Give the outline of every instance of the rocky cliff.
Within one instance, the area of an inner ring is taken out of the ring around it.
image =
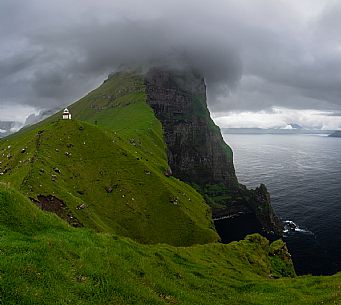
[[[271,207],[269,194],[263,184],[255,190],[249,190],[239,184],[234,170],[232,149],[224,142],[219,128],[215,125],[210,116],[206,101],[206,87],[204,79],[200,74],[193,71],[175,71],[153,68],[144,76],[147,95],[147,102],[153,109],[156,116],[161,122],[163,126],[165,140],[168,149],[169,173],[180,179],[189,183],[202,193],[213,211],[213,217],[218,218],[241,214],[253,214],[267,232],[273,232],[277,234],[282,234],[282,224]]]
[[[224,143],[218,127],[214,124],[210,117],[206,102],[206,86],[203,78],[193,73],[182,73],[176,74],[157,69],[153,69],[146,76],[146,83],[148,102],[154,110],[157,117],[162,123],[166,142],[169,149],[168,154],[169,164],[175,176],[187,182],[198,184],[200,186],[204,186],[212,184],[222,184],[232,190],[238,188],[238,182],[236,177],[233,163],[232,150]]]

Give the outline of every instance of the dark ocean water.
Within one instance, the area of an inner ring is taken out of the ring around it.
[[[283,221],[293,221],[298,227],[285,233],[285,239],[292,255],[296,270],[300,274],[331,274],[341,270],[341,138],[332,138],[316,135],[262,135],[224,134],[224,139],[233,149],[236,172],[240,182],[251,188],[257,187],[261,182],[266,184],[271,195],[272,204],[276,212]]]

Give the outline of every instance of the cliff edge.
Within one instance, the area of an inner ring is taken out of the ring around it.
[[[190,184],[200,192],[212,208],[214,218],[230,217],[241,214],[253,214],[266,232],[282,235],[283,225],[271,207],[270,196],[264,184],[254,190],[249,190],[238,182],[235,172],[233,161],[233,153],[231,149],[223,140],[219,127],[214,124],[207,107],[206,86],[204,79],[200,74],[189,70],[183,71],[169,70],[154,68],[144,75],[147,97],[147,102],[152,108],[156,116],[162,123],[167,150],[170,172],[176,177]]]

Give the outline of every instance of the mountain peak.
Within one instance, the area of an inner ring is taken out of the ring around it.
[[[253,216],[266,231],[281,232],[281,224],[271,208],[267,192],[251,191],[240,185],[234,171],[232,150],[223,140],[219,129],[212,121],[206,103],[206,85],[202,76],[190,70],[185,72],[153,68],[142,74],[132,71],[113,74],[98,88],[68,107],[73,120],[62,120],[63,110],[35,125],[28,127],[0,142],[0,148],[3,152],[0,181],[15,183],[25,195],[40,207],[50,206],[63,207],[57,214],[72,224],[77,219],[75,223],[98,231],[113,232],[146,243],[168,243],[174,245],[186,245],[216,241],[218,236],[212,225],[211,210],[217,216],[237,215],[242,211]]]
[[[293,129],[303,129],[303,127],[296,123],[292,123],[287,126],[289,126]]]

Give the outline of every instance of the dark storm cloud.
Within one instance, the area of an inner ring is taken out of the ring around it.
[[[332,1],[326,6],[322,0],[301,1],[239,0],[200,2],[192,0],[156,1],[115,1],[103,0],[99,2],[84,0],[50,2],[41,0],[1,0],[0,5],[0,103],[25,104],[41,108],[49,108],[69,103],[87,92],[101,82],[107,74],[123,66],[146,66],[156,64],[187,65],[192,66],[203,73],[208,83],[210,107],[214,111],[270,109],[274,106],[302,109],[307,108],[341,110],[341,53],[340,28],[341,4]]]

